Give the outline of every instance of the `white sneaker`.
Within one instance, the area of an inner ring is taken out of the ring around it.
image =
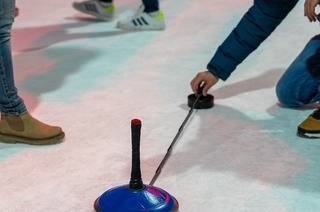
[[[112,3],[103,5],[97,0],[88,0],[86,1],[78,2],[74,2],[73,5],[74,8],[79,11],[93,16],[101,20],[106,21],[112,21],[114,16],[115,7]]]
[[[164,30],[165,28],[164,14],[160,11],[149,13],[144,12],[144,5],[140,5],[139,9],[135,15],[124,20],[118,21],[117,26],[118,28],[126,30]]]

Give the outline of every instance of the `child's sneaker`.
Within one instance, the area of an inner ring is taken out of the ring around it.
[[[164,14],[160,11],[149,13],[144,12],[144,7],[142,4],[139,8],[139,9],[135,15],[124,20],[118,21],[117,26],[118,28],[126,30],[164,30],[165,28]]]
[[[300,136],[308,138],[320,138],[320,108],[318,108],[310,115],[298,126],[297,133]]]
[[[106,21],[112,21],[114,16],[115,6],[111,3],[103,4],[97,0],[88,0],[86,1],[78,2],[74,2],[73,5],[74,8],[79,11],[93,16],[101,20]]]

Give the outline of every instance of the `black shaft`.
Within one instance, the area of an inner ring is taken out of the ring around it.
[[[138,119],[133,119],[131,122],[132,143],[132,162],[131,177],[129,185],[129,189],[135,190],[139,190],[144,188],[144,187],[141,175],[140,160],[140,143],[141,125],[141,121]]]
[[[158,167],[155,173],[155,174],[149,184],[150,185],[152,186],[154,184],[161,172],[162,168],[163,167],[170,156],[172,151],[173,147],[178,139],[183,130],[183,129],[187,122],[189,118],[192,114],[195,107],[195,106],[199,100],[201,96],[201,94],[197,94],[197,97],[195,101],[189,111],[188,114],[180,127],[177,133],[168,149],[166,154]]]

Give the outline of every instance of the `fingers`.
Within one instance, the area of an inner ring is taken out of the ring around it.
[[[304,6],[304,16],[306,16],[310,22],[314,22],[317,21],[317,14],[315,13],[315,9],[318,3],[318,0],[306,0]]]
[[[202,95],[205,96],[206,96],[208,91],[208,90],[212,87],[207,84],[204,84],[204,86],[202,90]]]
[[[190,84],[191,86],[192,91],[196,94],[198,93],[198,88],[202,85],[203,81],[203,77],[202,74],[203,76],[202,72],[200,73],[198,73],[195,78],[194,77]]]
[[[198,94],[200,85],[202,88],[202,95],[205,96],[206,96],[209,89],[215,84],[216,84],[219,79],[219,78],[215,76],[211,73],[209,71],[205,71],[197,74],[196,77],[194,77],[190,84],[191,86],[192,91],[196,94]]]

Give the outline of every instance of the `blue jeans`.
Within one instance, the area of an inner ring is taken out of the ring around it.
[[[276,88],[276,92],[279,102],[286,106],[291,107],[297,107],[316,102],[320,100],[320,41],[320,37],[316,35],[316,37],[310,40],[307,44],[303,50],[288,68],[282,76],[278,82]],[[314,59],[313,64],[311,59]]]
[[[149,13],[150,12],[154,12],[159,10],[159,1],[157,0],[142,0],[143,3],[145,7],[145,12]]]
[[[148,13],[152,12],[159,11],[159,1],[157,0],[142,0],[142,2],[145,7],[144,11]],[[108,2],[113,3],[113,0],[100,0],[104,2]]]
[[[11,36],[11,29],[14,18],[15,0],[0,0],[0,111],[6,114],[19,115],[27,112],[26,106],[23,101],[18,95],[14,82],[13,68],[10,38]]]

